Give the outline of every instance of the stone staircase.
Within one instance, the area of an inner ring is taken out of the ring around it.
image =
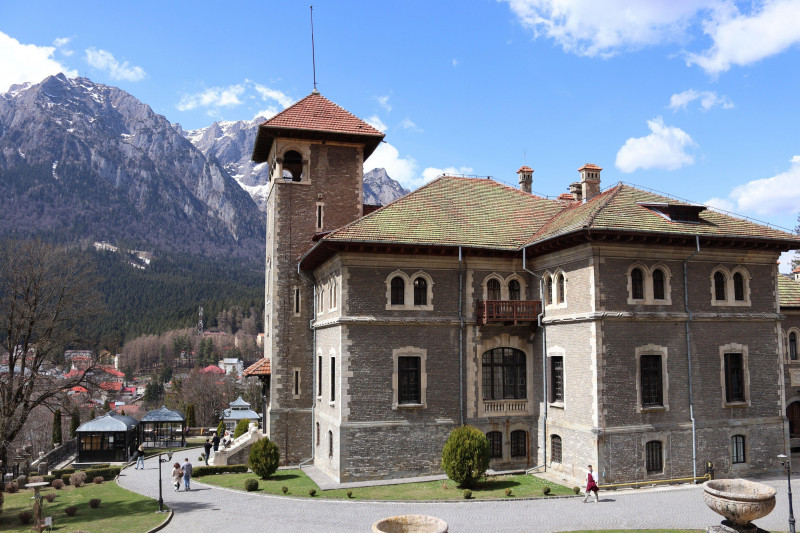
[[[248,460],[250,447],[259,440],[267,436],[259,429],[255,423],[250,423],[247,432],[237,438],[226,448],[220,447],[217,452],[213,452],[208,462],[210,466],[215,466],[233,464],[247,464]]]

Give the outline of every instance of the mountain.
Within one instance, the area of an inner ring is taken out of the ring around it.
[[[396,181],[391,179],[384,168],[377,168],[365,173],[363,183],[364,203],[374,205],[385,205],[411,192],[404,188]]]
[[[252,199],[215,157],[206,157],[162,116],[126,92],[82,78],[68,79],[62,73],[35,84],[15,85],[6,93],[0,94],[0,194],[7,202],[0,223],[0,233],[25,237],[34,233],[59,242],[104,241],[123,244],[129,248],[164,250],[219,257],[239,257],[263,260],[265,242],[263,216]]]
[[[239,183],[251,196],[262,211],[266,211],[266,197],[268,190],[268,167],[267,163],[255,164],[250,160],[258,127],[266,119],[261,116],[252,121],[216,122],[207,127],[194,130],[183,130],[179,125],[175,125],[176,130],[186,137],[196,147],[208,156],[213,156]],[[364,174],[364,204],[384,205],[408,193],[400,184],[390,178],[384,169],[374,169]]]

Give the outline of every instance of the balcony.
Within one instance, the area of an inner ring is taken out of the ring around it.
[[[528,414],[528,404],[527,399],[511,400],[487,400],[483,399],[483,412],[487,415],[501,415]]]
[[[541,312],[541,302],[534,300],[529,301],[509,300],[479,300],[476,304],[476,315],[477,325],[481,326],[488,323],[512,323],[517,326],[520,322],[536,322],[538,316]]]

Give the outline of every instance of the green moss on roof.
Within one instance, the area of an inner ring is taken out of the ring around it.
[[[781,308],[794,307],[800,307],[800,283],[784,275],[778,275],[778,282],[779,300]]]

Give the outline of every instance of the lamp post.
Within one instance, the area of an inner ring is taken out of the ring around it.
[[[163,459],[162,456],[163,454],[159,453],[159,501],[158,499],[159,507],[159,512],[163,512],[162,482],[161,468],[161,464],[171,461],[173,453],[168,451],[167,455],[167,459]]]
[[[791,462],[790,458],[783,454],[779,454],[778,457],[785,469],[787,476],[788,489],[789,507],[789,533],[795,533],[795,520],[793,514],[792,492],[791,485]]]

